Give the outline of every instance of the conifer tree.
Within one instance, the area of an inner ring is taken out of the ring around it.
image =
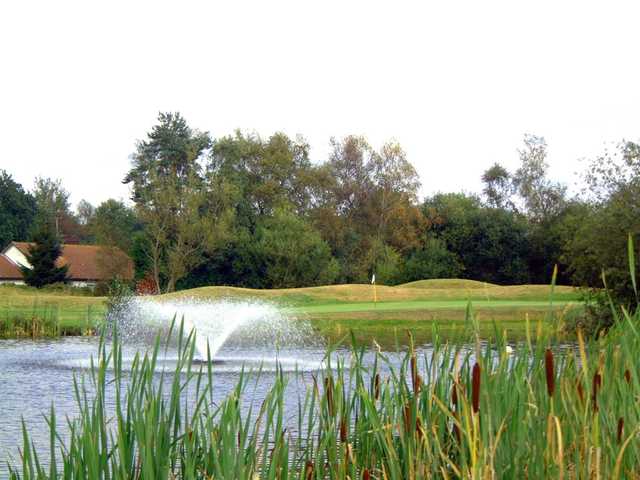
[[[50,227],[43,227],[34,235],[34,244],[29,248],[29,252],[27,258],[32,268],[21,267],[23,275],[27,284],[38,288],[54,283],[65,282],[67,279],[68,266],[57,266],[56,263],[62,252],[62,246],[59,240]]]

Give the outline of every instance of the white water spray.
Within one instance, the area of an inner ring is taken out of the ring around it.
[[[274,352],[281,347],[292,347],[309,343],[312,337],[312,331],[307,323],[290,319],[275,306],[264,302],[252,301],[218,300],[214,301],[189,298],[171,301],[159,301],[147,298],[134,298],[124,308],[119,309],[117,318],[111,320],[117,322],[120,330],[126,337],[135,338],[145,333],[169,327],[175,317],[176,324],[183,320],[185,332],[195,331],[195,342],[196,352],[200,359],[207,359],[207,345],[213,359],[223,346],[231,346],[268,348]]]

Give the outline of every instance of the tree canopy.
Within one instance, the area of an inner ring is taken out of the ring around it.
[[[8,172],[0,169],[0,249],[4,248],[10,241],[21,241],[29,238],[37,210],[36,202],[32,195],[24,190],[22,186],[16,182]]]
[[[131,187],[131,203],[110,199],[95,207],[82,200],[72,212],[69,193],[59,179],[37,178],[33,190],[28,192],[6,172],[0,172],[0,243],[27,239],[48,229],[65,242],[92,242],[105,246],[105,252],[123,250],[135,260],[136,278],[152,284],[156,292],[213,284],[266,288],[307,286],[334,283],[366,283],[374,273],[378,282],[391,285],[425,278],[458,277],[505,284],[548,283],[557,265],[559,283],[601,287],[603,270],[618,297],[630,299],[627,247],[627,237],[640,235],[640,146],[626,140],[592,160],[584,174],[584,192],[569,197],[567,186],[550,178],[547,143],[543,137],[525,134],[521,148],[514,153],[520,164],[510,171],[497,161],[483,172],[481,195],[465,192],[439,192],[420,199],[420,178],[401,145],[392,140],[373,147],[363,135],[330,139],[327,159],[312,159],[309,143],[301,135],[292,138],[279,131],[267,137],[241,130],[219,138],[191,127],[179,113],[161,113],[143,140],[136,144],[124,182]],[[52,253],[55,241],[43,237],[48,242]]]

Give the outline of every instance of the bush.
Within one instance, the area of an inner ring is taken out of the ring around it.
[[[429,239],[423,249],[413,252],[406,261],[404,265],[402,274],[403,282],[408,282],[426,279],[451,278],[459,278],[463,270],[463,267],[458,256],[454,253],[449,251],[441,240],[435,239]]]
[[[564,329],[567,333],[574,334],[580,330],[587,337],[595,338],[607,332],[615,323],[615,316],[608,299],[608,295],[605,291],[591,290],[585,290],[582,300],[584,303],[584,309],[575,309],[564,319]]]

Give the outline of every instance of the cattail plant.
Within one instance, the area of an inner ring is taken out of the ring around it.
[[[481,370],[480,365],[476,362],[473,367],[472,372],[472,408],[474,413],[479,413],[480,397],[481,375]]]
[[[546,383],[548,396],[551,398],[553,397],[555,390],[555,381],[554,358],[551,349],[546,349],[545,354],[545,363]]]
[[[327,404],[327,411],[332,418],[334,415],[335,408],[333,394],[333,377],[325,377],[324,381],[325,387],[326,402]]]
[[[312,480],[314,475],[314,463],[310,460],[309,459],[306,463],[305,468],[305,480]]]
[[[623,432],[624,426],[624,421],[623,417],[618,418],[617,429],[617,441],[619,445],[622,441]]]
[[[422,381],[422,379],[418,373],[417,360],[415,353],[412,353],[410,360],[411,374],[413,389],[414,393],[417,394],[419,393]]]
[[[454,380],[451,391],[451,399],[454,411],[457,411],[458,405],[457,381]]]
[[[403,411],[403,416],[405,432],[410,432],[411,430],[411,420],[412,416],[411,407],[410,403],[406,403],[404,406]]]
[[[344,444],[347,440],[347,422],[343,416],[340,421],[339,429],[340,435],[340,441]]]
[[[592,393],[592,403],[594,412],[598,412],[599,408],[598,403],[598,397],[597,397],[599,390],[601,387],[602,379],[600,373],[595,373],[593,378]]]
[[[576,390],[581,403],[584,405],[585,400],[584,395],[584,390],[581,379],[577,379],[576,382]]]

